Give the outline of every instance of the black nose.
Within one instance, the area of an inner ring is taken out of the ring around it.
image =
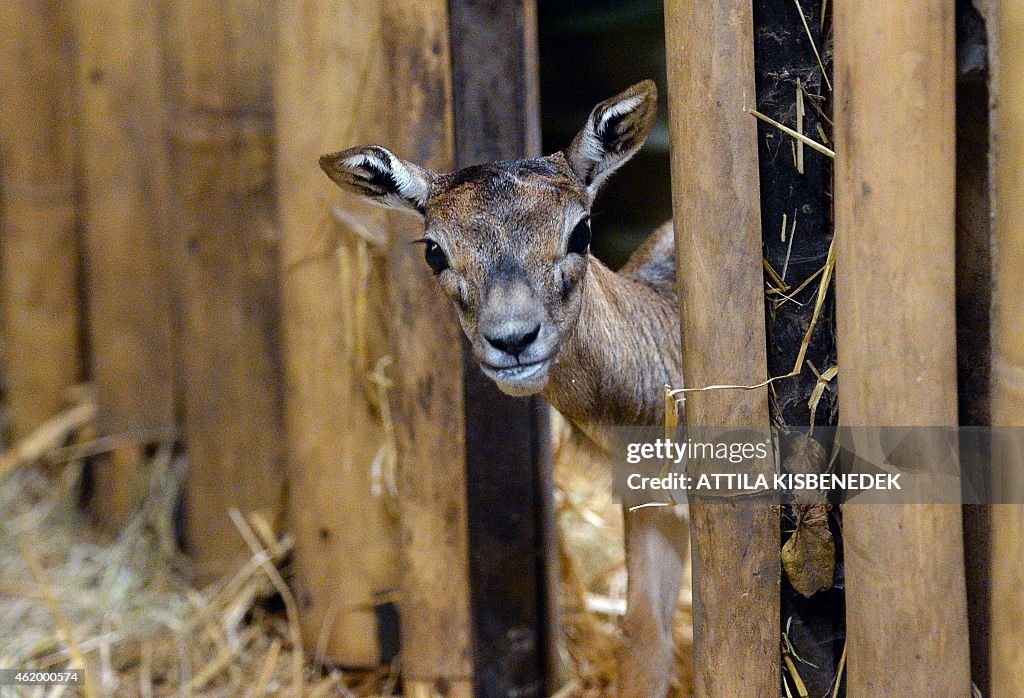
[[[531,329],[525,332],[513,331],[502,336],[489,336],[485,335],[486,340],[494,347],[510,355],[517,357],[532,343],[536,340],[540,330],[540,324],[538,324]]]

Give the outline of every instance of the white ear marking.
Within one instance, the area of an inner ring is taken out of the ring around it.
[[[592,197],[607,177],[636,153],[642,146],[654,123],[656,112],[657,91],[654,83],[648,80],[634,85],[622,93],[597,105],[592,111],[586,123],[566,152],[567,160]]]
[[[602,114],[600,122],[598,126],[604,126],[610,118],[629,112],[635,109],[643,100],[639,97],[634,97],[623,101],[616,104]]]

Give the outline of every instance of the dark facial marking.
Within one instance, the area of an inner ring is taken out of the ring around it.
[[[561,295],[562,301],[567,301],[574,288],[574,285],[571,280],[567,275],[563,274],[562,279]]]

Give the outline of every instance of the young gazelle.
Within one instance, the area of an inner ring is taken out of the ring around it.
[[[591,236],[589,215],[596,193],[606,178],[641,148],[655,120],[657,95],[654,83],[646,80],[597,105],[569,148],[549,156],[469,167],[452,174],[439,174],[402,160],[381,146],[369,145],[322,156],[320,166],[341,187],[383,205],[412,211],[423,217],[425,258],[446,295],[453,301],[480,368],[507,394],[522,396],[540,393],[600,450],[611,452],[611,425],[661,425],[664,417],[663,385],[682,385],[680,338],[673,229],[670,222],[656,230],[617,274],[588,253]],[[625,512],[628,601],[624,627],[627,640],[621,658],[620,695],[650,697],[666,693],[672,662],[672,619],[688,548],[686,520],[669,508],[648,508]]]

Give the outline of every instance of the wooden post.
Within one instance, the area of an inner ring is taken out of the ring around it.
[[[81,380],[75,154],[73,128],[74,60],[67,3],[60,0],[8,0],[0,5],[0,122],[0,154],[3,230],[0,242],[0,301],[2,305],[7,385],[5,396],[15,437],[19,439],[57,412],[64,402],[66,388]]]
[[[313,609],[330,609],[335,591],[351,592],[329,582],[341,564],[363,565],[352,573],[355,602],[387,586],[395,570],[381,500],[357,502],[369,488],[369,467],[377,448],[393,436],[397,449],[402,571],[400,583],[402,668],[407,696],[471,696],[473,667],[470,629],[462,369],[459,349],[461,333],[452,310],[411,242],[418,223],[399,214],[383,214],[337,194],[315,166],[315,154],[372,140],[389,146],[400,155],[440,170],[452,169],[453,138],[447,4],[439,0],[370,4],[346,0],[323,0],[317,4],[286,2],[281,4],[281,81],[277,93],[283,136],[280,186],[286,234],[284,250],[289,444],[292,449],[291,488],[302,603],[307,606],[307,640],[318,630]],[[331,655],[359,662],[378,661],[374,646],[337,635],[345,629],[373,633],[372,617],[350,614],[331,628]],[[390,364],[380,364],[393,383],[385,401],[377,403],[365,374],[382,354],[390,333]],[[345,469],[325,482],[317,478],[338,467],[331,452],[340,437],[346,440],[340,458]],[[341,501],[362,508],[348,513],[331,494],[348,485],[357,489]],[[384,268],[373,258],[378,244],[389,254]],[[329,508],[321,519],[307,511],[316,505]],[[331,544],[310,541],[324,529]],[[310,326],[321,318],[335,327]],[[363,540],[376,550],[356,550]],[[387,304],[381,305],[380,293],[386,288]],[[379,411],[390,408],[390,421]]]
[[[473,617],[473,645],[476,659],[475,696],[544,695],[545,664],[551,679],[558,660],[549,627],[555,604],[547,588],[548,557],[555,557],[556,546],[544,535],[555,536],[552,512],[552,465],[547,427],[547,404],[540,398],[525,400],[505,396],[482,374],[465,339],[463,347],[465,390],[467,496]],[[495,160],[507,160],[540,155],[540,139],[535,0],[450,0],[456,169]]]
[[[838,346],[841,371],[840,422],[847,426],[953,426],[957,425],[954,256],[955,242],[954,26],[953,3],[903,1],[869,5],[839,0],[835,3],[835,110]],[[851,505],[844,508],[847,585],[848,687],[849,695],[970,695],[961,510],[958,505],[923,504]],[[949,467],[922,456],[921,468]]]
[[[390,247],[404,248],[402,234],[417,223],[400,215],[386,218],[384,211],[343,194],[317,167],[318,155],[366,142],[390,143],[390,127],[400,128],[405,116],[394,108],[387,66],[383,4],[344,0],[280,0],[278,20],[281,30],[275,100],[279,141],[278,184],[282,224],[282,303],[284,342],[286,445],[289,479],[289,523],[295,539],[295,576],[305,645],[311,650],[324,638],[326,659],[347,666],[374,665],[392,658],[399,629],[379,623],[373,607],[398,586],[398,525],[389,488],[395,476],[393,418],[390,409],[401,397],[381,382],[407,370],[390,353],[390,307],[387,301],[387,254]]]
[[[190,456],[186,499],[188,545],[202,578],[228,571],[249,551],[226,513],[232,507],[257,512],[278,528],[283,511],[277,288],[278,256],[275,214],[274,150],[271,106],[275,30],[273,5],[259,0],[181,0],[166,6],[164,36],[175,227],[172,258],[178,276],[175,292],[181,326],[179,347],[183,385],[185,435]]]
[[[766,378],[766,354],[756,127],[746,108],[753,107],[754,85],[751,6],[749,2],[694,3],[687,0],[668,0],[665,6],[674,214],[680,285],[684,373],[691,388],[716,384],[756,384]],[[702,696],[778,696],[780,683],[779,630],[779,508],[772,503],[746,502],[691,503],[693,552],[695,663],[695,693]],[[689,426],[766,428],[768,424],[767,391],[763,389],[747,391],[711,391],[687,395],[685,418]],[[748,463],[751,473],[771,472],[768,463]]]
[[[1024,539],[1024,504],[1019,497],[1024,487],[1024,439],[1021,434],[1024,423],[1024,305],[1020,302],[1024,291],[1024,179],[1024,85],[1024,8],[1017,2],[1004,0],[998,3],[996,22],[990,24],[990,36],[998,34],[995,87],[997,143],[995,177],[996,203],[996,233],[994,245],[994,290],[992,388],[992,424],[1001,431],[1001,439],[1008,450],[1001,455],[1005,491],[1015,495],[1012,501],[1004,501],[992,507],[992,634],[991,657],[993,696],[1020,696],[1024,680],[1024,572],[1020,557],[1021,543]]]
[[[403,280],[390,286],[394,315],[395,389],[403,563],[401,590],[403,665],[406,695],[473,695],[473,664],[467,534],[463,368],[459,348],[462,334],[453,309],[441,294],[418,249],[397,240],[391,256],[390,278]],[[446,0],[410,0],[386,5],[380,38],[389,61],[392,112],[395,116],[391,143],[399,155],[439,170],[450,170],[453,164],[451,60],[448,40],[449,22]]]
[[[139,469],[143,445],[172,438],[175,419],[174,382],[167,247],[169,210],[161,99],[162,66],[160,61],[157,6],[144,0],[78,0],[75,7],[78,48],[79,131],[83,164],[92,377],[98,392],[100,432],[121,439],[110,455],[95,463],[93,508],[103,523],[118,530],[145,491]]]

